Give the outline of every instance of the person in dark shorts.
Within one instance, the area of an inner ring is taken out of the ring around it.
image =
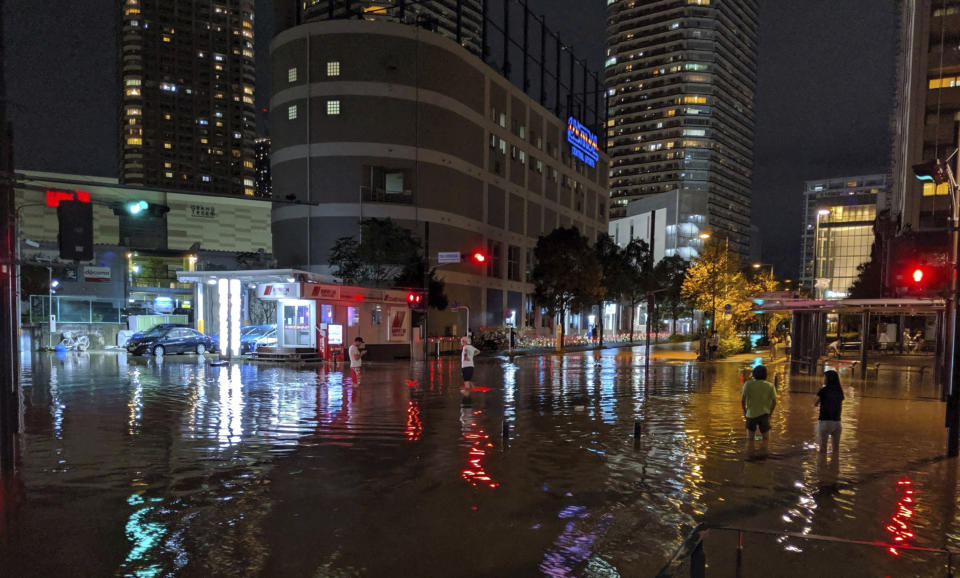
[[[770,416],[776,405],[776,392],[773,384],[767,381],[767,368],[762,365],[757,365],[752,372],[753,379],[746,381],[743,386],[741,394],[741,405],[744,413],[748,442],[752,443],[757,429],[759,428],[764,445],[768,441],[770,426]]]
[[[469,337],[463,337],[461,340],[462,347],[461,362],[461,369],[464,386],[461,390],[464,402],[469,402],[471,390],[473,386],[474,356],[480,351],[475,347],[471,345]]]
[[[825,454],[826,450],[828,437],[832,437],[832,453],[837,453],[839,449],[839,440],[842,429],[841,422],[841,414],[844,395],[837,371],[829,370],[824,373],[825,381],[824,385],[817,393],[817,400],[813,406],[819,406],[818,427],[818,436],[820,443],[820,452]]]

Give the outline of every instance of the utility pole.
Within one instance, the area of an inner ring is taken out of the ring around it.
[[[18,316],[19,298],[16,292],[17,250],[13,152],[12,139],[12,128],[6,116],[7,95],[5,81],[5,62],[3,46],[3,16],[0,10],[0,471],[13,469],[15,462],[15,435],[19,428],[19,323]]]

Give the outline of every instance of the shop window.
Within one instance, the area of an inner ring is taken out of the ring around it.
[[[373,307],[371,314],[371,321],[373,325],[382,325],[382,306],[378,304]]]
[[[359,307],[347,307],[347,313],[348,327],[354,327],[359,325]]]
[[[333,305],[321,305],[321,323],[332,324],[334,320],[333,315]]]

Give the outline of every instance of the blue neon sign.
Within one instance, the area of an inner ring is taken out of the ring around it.
[[[582,161],[590,167],[595,167],[596,163],[599,159],[599,150],[597,136],[591,132],[572,116],[568,118],[567,139],[571,146],[571,151],[574,156]]]

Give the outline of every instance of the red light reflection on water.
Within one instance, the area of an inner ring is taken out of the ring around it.
[[[405,432],[407,439],[411,441],[418,441],[422,433],[423,427],[422,421],[420,415],[420,411],[418,403],[413,400],[408,401],[408,402]]]
[[[897,503],[895,512],[891,517],[890,522],[885,529],[891,534],[893,545],[887,548],[891,555],[899,556],[900,552],[896,547],[906,545],[915,536],[910,530],[909,523],[914,513],[914,491],[911,480],[905,478],[897,481],[897,487],[900,497]]]
[[[489,434],[472,418],[466,425],[467,429],[463,434],[465,439],[471,443],[468,452],[467,466],[461,472],[462,479],[474,486],[485,485],[492,489],[499,487],[499,483],[493,480],[486,470],[483,464],[489,450],[494,447]],[[472,412],[471,417],[475,417],[483,413],[480,409]]]

